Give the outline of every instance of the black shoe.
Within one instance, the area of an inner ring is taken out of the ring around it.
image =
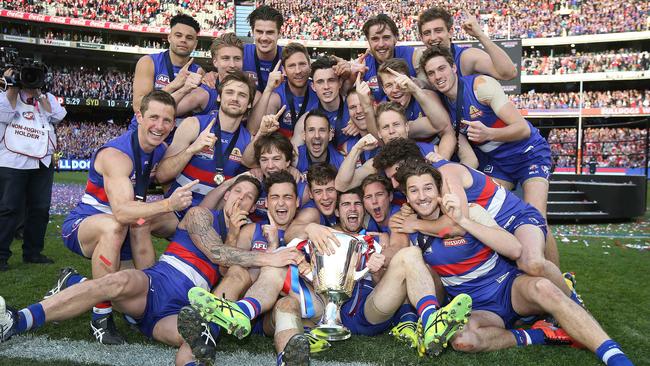
[[[125,341],[121,334],[118,331],[115,325],[113,318],[112,313],[109,313],[96,320],[92,320],[90,323],[93,335],[99,343],[106,345],[120,345],[125,343]]]
[[[218,334],[214,335],[211,330],[210,326],[203,320],[198,311],[190,306],[184,306],[179,313],[177,321],[177,328],[179,333],[183,338],[191,347],[192,353],[196,360],[207,366],[213,365],[216,357],[216,345],[218,338]]]
[[[0,272],[3,272],[9,270],[8,260],[3,258],[1,259],[0,260]]]
[[[310,366],[310,350],[309,341],[304,334],[295,334],[288,342],[279,356],[277,361],[279,366]]]
[[[23,257],[23,261],[24,263],[45,264],[50,264],[54,263],[54,261],[46,256],[41,254],[38,254],[33,256],[27,257]]]
[[[46,293],[43,299],[46,299],[58,293],[67,288],[66,282],[71,276],[80,274],[73,268],[71,267],[66,267],[61,269],[56,285]]]

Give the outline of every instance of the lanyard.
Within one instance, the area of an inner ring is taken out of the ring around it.
[[[216,138],[214,153],[214,157],[216,164],[216,171],[222,173],[225,167],[226,157],[230,157],[231,153],[234,148],[237,141],[239,137],[241,126],[240,125],[234,133],[232,138],[226,147],[226,151],[222,151],[222,142],[221,138],[222,134],[220,123],[217,116],[214,126]]]
[[[345,104],[344,103],[343,98],[340,94],[339,97],[339,101],[340,99],[339,107],[337,113],[337,117],[334,128],[335,128],[335,138],[337,146],[339,142],[338,139],[342,129],[341,124],[343,116]],[[327,112],[327,111],[322,105],[321,101],[319,99],[319,108],[323,111]]]
[[[285,85],[285,94],[290,111],[292,126],[295,126],[299,117],[303,115],[306,111],[306,108],[309,101],[309,90],[307,89],[298,115],[296,115],[294,101],[294,96],[290,90],[287,82]]]
[[[261,64],[259,58],[257,54],[257,49],[255,49],[254,55],[254,59],[256,70],[258,81],[258,90],[263,91],[267,85],[268,79],[264,80],[263,80],[261,72]],[[271,68],[273,68],[278,62],[280,58],[280,53],[279,49],[276,49],[276,55],[273,61],[272,60],[272,64]]]
[[[417,243],[424,254],[428,248],[432,245],[435,238],[431,236],[426,236],[421,233],[418,233],[417,239]]]
[[[154,155],[155,149],[148,157],[149,161],[144,170],[142,170],[141,161],[140,147],[137,134],[137,131],[132,131],[131,144],[134,159],[135,181],[135,199],[139,201],[145,202],[150,179],[150,175],[154,161]]]
[[[220,236],[224,245],[226,239],[228,230],[225,221],[225,213],[223,210],[217,214],[218,224],[220,229],[218,233]]]
[[[171,82],[175,79],[175,74],[173,69],[173,65],[169,54],[169,50],[168,50],[163,53],[163,57],[164,59],[167,72],[169,79],[170,83]]]

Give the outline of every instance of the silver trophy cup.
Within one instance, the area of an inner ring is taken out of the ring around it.
[[[355,282],[361,278],[367,273],[368,269],[356,270],[363,254],[367,252],[369,245],[365,242],[345,233],[334,233],[341,245],[337,247],[335,243],[331,244],[335,248],[335,253],[328,255],[318,253],[313,244],[309,241],[309,248],[311,255],[311,266],[313,277],[313,287],[319,293],[325,295],[327,302],[322,318],[317,326],[317,331],[313,334],[329,341],[336,341],[348,339],[351,335],[350,331],[339,322],[338,315],[340,306],[343,302],[351,297]]]

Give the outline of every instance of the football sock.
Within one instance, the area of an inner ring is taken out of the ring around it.
[[[621,349],[619,344],[610,339],[602,343],[596,350],[596,355],[608,366],[632,366],[632,363]]]
[[[422,320],[422,325],[426,326],[429,316],[435,312],[438,309],[439,305],[437,298],[433,295],[428,295],[421,298],[417,303],[416,307],[418,314]]]
[[[538,345],[545,344],[545,340],[544,333],[542,329],[530,329],[526,330],[520,329],[510,330],[516,338],[517,346],[521,346]]]
[[[18,333],[21,333],[32,329],[36,329],[44,325],[45,321],[45,316],[43,308],[40,303],[36,303],[28,306],[28,307],[23,309],[18,312],[18,323],[16,329]]]
[[[92,320],[95,321],[107,315],[112,313],[112,305],[110,301],[106,301],[97,304],[93,307],[92,316]]]
[[[402,304],[398,310],[397,310],[395,318],[398,319],[398,323],[410,321],[415,322],[417,322],[417,315],[415,312],[415,310],[412,305],[408,304]]]
[[[257,299],[250,297],[246,297],[236,302],[236,303],[241,309],[248,318],[252,320],[258,317],[261,311],[261,305]]]

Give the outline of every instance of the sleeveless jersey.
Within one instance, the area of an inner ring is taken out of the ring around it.
[[[206,148],[193,156],[183,170],[176,178],[165,195],[169,197],[176,189],[198,178],[200,182],[192,187],[193,197],[192,207],[198,205],[207,193],[217,186],[214,180],[217,164],[214,148]],[[251,140],[251,136],[248,130],[240,123],[239,130],[239,135],[232,151],[227,159],[224,159],[225,164],[223,173],[227,180],[245,171],[246,167],[241,164],[242,156],[245,149]],[[207,115],[199,115],[195,116],[199,122],[199,131],[203,131],[218,112],[216,111]],[[224,154],[228,145],[233,138],[235,133],[221,131],[222,147],[222,151],[217,153]],[[216,126],[213,126],[213,132],[215,132]]]
[[[364,75],[363,80],[367,82],[375,101],[380,101],[384,99],[385,95],[379,81],[377,74],[379,63],[372,54],[368,54],[365,59],[365,63],[368,68]],[[410,76],[416,76],[416,70],[413,64],[413,55],[415,48],[411,46],[395,46],[393,57],[405,60],[408,65]]]
[[[245,44],[244,46],[243,71],[255,82],[257,91],[263,92],[266,87],[268,80],[268,76],[280,59],[282,52],[282,46],[277,46],[276,58],[272,61],[267,61],[257,58],[256,53],[256,48],[254,44]]]
[[[520,163],[527,161],[529,157],[526,153],[532,150],[548,148],[548,144],[540,134],[538,130],[527,121],[528,126],[530,130],[530,137],[517,141],[510,142],[488,141],[479,144],[471,142],[473,149],[478,150],[493,161],[500,162],[505,162],[509,165]],[[462,107],[462,119],[470,121],[480,121],[486,126],[492,128],[502,128],[508,125],[500,119],[490,107],[480,103],[476,97],[473,90],[474,80],[481,74],[460,77],[458,81],[464,84]],[[456,110],[456,101],[452,102],[447,97],[443,97],[450,113],[451,121],[455,125],[457,111]],[[467,125],[463,124],[460,129],[460,133],[467,135]]]
[[[304,144],[298,147],[298,159],[296,169],[302,173],[306,173],[310,166],[311,165],[307,147],[308,145]],[[326,156],[326,160],[325,162],[333,166],[338,170],[343,162],[344,156],[332,146],[328,143],[327,151],[325,152]]]
[[[390,229],[389,226],[380,226],[369,213],[369,220],[367,226],[367,232],[373,232],[390,233]],[[389,218],[395,214],[395,213],[399,212],[401,207],[398,205],[391,203],[389,207],[389,211],[388,216]]]
[[[210,291],[216,284],[220,277],[219,266],[211,261],[196,247],[187,231],[179,228],[178,227],[170,242],[159,260],[169,264],[192,281],[196,285]],[[213,228],[220,235],[223,241],[227,235],[227,230],[223,211],[215,211],[211,210],[214,218],[213,223]]]
[[[285,111],[279,120],[280,125],[279,132],[289,138],[293,136],[295,125],[300,117],[301,117],[300,112],[306,98],[305,96],[294,96],[289,89],[286,81],[273,91],[278,94],[281,100],[281,107],[286,106]],[[306,94],[308,99],[307,104],[304,109],[305,113],[314,109],[318,108],[318,97],[311,87],[312,81],[308,81]],[[292,114],[292,108],[289,104],[289,99],[293,100],[293,109],[296,118],[293,121]]]
[[[127,131],[126,133],[108,142],[98,149],[92,157],[85,191],[83,196],[77,207],[72,210],[71,214],[84,215],[91,215],[104,213],[108,214],[112,214],[109,200],[104,187],[104,180],[102,175],[96,171],[94,164],[98,153],[105,148],[114,148],[122,152],[128,156],[133,163],[135,159],[132,147],[132,135],[138,131]],[[163,156],[166,148],[162,143],[154,149],[153,153],[149,154],[145,153],[139,146],[141,165],[144,171],[149,164],[153,168],[159,163]],[[135,188],[135,163],[129,176]]]
[[[209,114],[213,111],[217,110],[218,111],[220,107],[220,103],[218,101],[218,91],[216,88],[212,88],[205,84],[201,84],[200,87],[208,93],[209,97],[208,101],[205,108],[201,111],[197,115]]]

